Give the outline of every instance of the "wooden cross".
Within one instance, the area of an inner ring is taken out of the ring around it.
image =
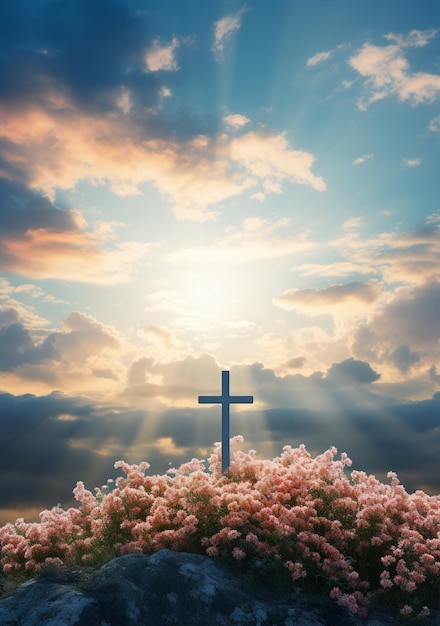
[[[199,396],[197,401],[201,404],[213,404],[220,403],[222,406],[222,472],[225,473],[229,467],[230,457],[230,427],[229,420],[230,414],[229,410],[230,404],[244,403],[249,404],[253,404],[253,396],[229,396],[229,371],[222,371],[222,396]]]

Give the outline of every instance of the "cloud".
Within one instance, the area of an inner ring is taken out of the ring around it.
[[[425,102],[432,102],[440,90],[440,75],[423,72],[411,72],[405,52],[408,48],[425,46],[438,33],[435,29],[425,31],[413,30],[407,36],[390,33],[386,37],[392,44],[384,46],[377,46],[367,43],[349,60],[349,65],[364,78],[364,94],[358,101],[359,109],[364,110],[374,102],[393,95],[401,101],[410,101],[415,105]]]
[[[25,390],[38,393],[59,389],[67,393],[93,393],[94,398],[114,396],[123,385],[126,367],[121,364],[121,358],[126,357],[127,348],[115,329],[99,322],[94,318],[79,312],[72,312],[62,322],[59,329],[48,329],[45,319],[39,325],[35,319],[30,325],[21,311],[4,305],[0,309],[0,332],[2,347],[0,358],[0,388],[18,392]]]
[[[409,231],[380,232],[363,238],[361,232],[362,222],[355,219],[344,224],[345,235],[330,242],[328,251],[320,247],[320,255],[324,254],[333,260],[326,263],[311,263],[294,266],[292,270],[303,276],[317,276],[339,282],[330,287],[302,289],[289,289],[274,298],[273,303],[278,307],[316,317],[329,314],[333,319],[333,327],[328,332],[310,327],[295,331],[282,339],[267,335],[260,340],[260,349],[264,350],[266,362],[281,372],[286,370],[284,365],[292,348],[300,356],[306,358],[306,371],[352,356],[368,360],[382,375],[380,384],[401,397],[421,398],[435,389],[434,380],[427,373],[438,360],[438,326],[429,315],[438,308],[437,295],[440,260],[440,216],[436,213]],[[420,334],[425,327],[432,340],[421,340]]]
[[[438,115],[430,121],[429,126],[429,130],[433,132],[440,132],[440,115]]]
[[[373,153],[369,153],[369,154],[364,155],[353,160],[352,163],[354,165],[358,165],[363,163],[374,158],[374,154]]]
[[[368,363],[351,358],[339,363],[333,364],[328,371],[325,380],[328,382],[338,385],[371,384],[380,378],[380,374],[374,371]]]
[[[353,282],[342,285],[335,285],[321,289],[306,288],[308,289],[290,289],[277,296],[273,300],[273,304],[281,308],[288,310],[298,310],[313,316],[317,316],[331,312],[334,307],[345,306],[353,307],[355,305],[363,307],[375,302],[379,296],[380,291],[378,285],[372,281],[367,282]]]
[[[152,339],[154,341],[164,345],[168,348],[173,347],[175,339],[174,341],[173,333],[168,329],[161,326],[151,325],[145,328],[144,327],[142,334],[147,337]]]
[[[37,103],[41,94],[48,91],[55,95],[58,85],[63,85],[63,92],[67,99],[91,110],[114,109],[114,100],[122,82],[130,92],[135,92],[137,101],[144,106],[151,106],[157,97],[158,82],[143,71],[145,51],[150,42],[144,16],[132,12],[128,6],[115,0],[94,0],[93,4],[85,0],[55,0],[49,3],[40,3],[31,9],[20,2],[13,3],[2,17],[4,29],[8,34],[0,44],[6,53],[0,66],[0,78],[2,85],[2,98],[4,102],[32,100]],[[55,97],[52,104],[56,106]]]
[[[143,354],[151,353],[155,359],[164,361],[171,360],[175,360],[180,357],[185,353],[185,346],[182,341],[177,339],[174,332],[168,327],[151,324],[141,330],[138,334],[145,343],[143,347]],[[160,306],[159,300],[153,298],[151,307],[154,309],[154,304]]]
[[[391,354],[391,360],[394,365],[398,369],[403,373],[407,373],[411,368],[414,365],[420,362],[420,354],[412,351],[407,344],[399,344]]]
[[[431,379],[437,383],[440,383],[440,375],[437,371],[437,367],[436,365],[432,365],[429,370],[429,374]]]
[[[247,8],[243,7],[241,10],[233,14],[228,15],[220,19],[214,23],[214,42],[212,46],[212,50],[217,60],[221,59],[223,54],[226,43],[230,41],[234,33],[238,31],[241,27],[241,22],[243,14],[246,12]]]
[[[440,309],[440,285],[437,281],[413,288],[401,288],[391,300],[388,305],[377,311],[368,322],[357,330],[353,347],[354,353],[361,358],[367,358],[377,363],[385,363],[393,366],[405,375],[414,365],[426,369],[438,360],[438,351],[440,340],[440,326],[437,313]]]
[[[378,272],[373,265],[368,265],[364,263],[343,262],[325,263],[302,264],[293,267],[292,270],[299,272],[302,276],[343,277],[352,274],[370,274]]]
[[[221,368],[213,356],[205,354],[196,357],[191,355],[169,362],[163,362],[157,361],[152,358],[142,358],[132,364],[128,376],[128,384],[119,397],[121,401],[133,403],[137,406],[189,406],[197,404],[197,398],[200,390],[204,387],[209,390],[216,380],[220,380]],[[153,401],[160,400],[159,405]]]
[[[422,284],[437,280],[440,261],[440,215],[436,213],[427,217],[424,223],[408,232],[384,232],[363,239],[358,231],[351,229],[342,237],[330,242],[330,247],[338,250],[340,255],[348,259],[349,266],[342,266],[348,270],[356,265],[363,266],[370,272],[380,275],[383,281],[388,284],[399,283]],[[324,267],[319,264],[311,267],[306,266],[305,271],[326,275],[333,274],[332,263]],[[337,263],[334,272],[339,267]]]
[[[28,189],[24,186],[16,182],[0,177],[0,233],[4,235],[13,236],[17,234],[23,235],[28,230],[42,229],[61,232],[66,231],[78,230],[78,215],[72,211],[61,210],[54,206],[49,199]]]
[[[0,313],[0,332],[2,336],[2,356],[0,362],[0,369],[4,371],[10,371],[24,364],[33,364],[48,361],[85,362],[88,357],[95,355],[105,349],[117,349],[120,345],[115,331],[98,322],[93,318],[80,312],[73,312],[63,321],[63,330],[46,334],[44,339],[37,342],[21,321],[17,312],[13,309],[1,308]]]
[[[0,79],[3,83],[0,98],[0,174],[54,200],[56,189],[73,189],[79,181],[109,186],[112,192],[122,196],[141,193],[141,186],[147,183],[155,187],[166,201],[170,201],[177,219],[202,222],[218,218],[218,205],[249,190],[261,197],[281,190],[282,183],[290,181],[324,190],[325,182],[310,171],[314,158],[310,153],[291,149],[284,136],[264,131],[231,138],[226,134],[215,134],[221,120],[207,122],[191,112],[187,115],[162,110],[172,92],[163,81],[163,71],[176,69],[175,53],[181,42],[176,36],[165,46],[149,36],[148,13],[135,13],[125,4],[112,0],[98,0],[91,4],[85,0],[55,0],[49,5],[38,5],[32,14],[17,3],[5,15],[5,29],[15,32],[15,38],[5,37],[0,44]],[[215,33],[219,51],[240,24],[245,8],[217,22]],[[74,249],[83,245],[92,260],[94,248],[93,238],[89,233],[71,244]],[[247,122],[245,115],[233,114],[226,117],[226,125],[235,132]],[[40,252],[37,243],[37,235],[29,235],[26,244]],[[51,219],[66,219],[68,215],[51,210]],[[49,241],[46,247],[61,247],[60,241]],[[10,255],[15,258],[17,243],[12,241]],[[80,275],[82,267],[75,266],[69,273]],[[47,277],[49,271],[38,269],[38,276]],[[35,216],[36,230],[44,225]],[[257,157],[248,154],[254,147],[259,153]],[[107,18],[102,29],[102,14]],[[88,265],[99,266],[94,259]]]
[[[0,309],[0,340],[2,347],[0,359],[0,371],[10,371],[26,363],[34,363],[42,360],[49,359],[54,355],[54,351],[48,343],[38,347],[34,343],[28,330],[20,322],[16,311],[9,309]]]
[[[223,236],[216,239],[211,246],[198,246],[178,249],[166,255],[165,260],[171,263],[224,263],[241,264],[260,259],[274,258],[296,254],[312,249],[316,245],[309,241],[309,233],[305,231],[299,233],[285,234],[291,225],[290,218],[284,218],[274,222],[254,217],[244,219],[242,226],[237,228],[229,227]]]
[[[116,332],[109,327],[107,327],[92,317],[79,312],[73,312],[63,321],[63,332],[50,335],[47,340],[56,350],[59,355],[70,361],[81,361],[105,349],[117,349],[120,345]]]
[[[175,53],[179,45],[179,40],[174,36],[169,45],[165,46],[161,46],[159,41],[154,41],[152,47],[147,51],[146,58],[146,63],[147,67],[150,72],[163,71],[176,71],[178,68],[177,62],[175,58]]]
[[[233,128],[240,128],[249,123],[250,119],[245,116],[241,114],[231,114],[224,117],[223,120],[227,125]]]
[[[314,55],[310,58],[308,60],[306,64],[309,68],[323,62],[327,60],[332,56],[333,52],[334,51],[326,51],[324,52],[319,52]]]
[[[134,242],[114,243],[112,250],[104,249],[104,242],[97,231],[85,230],[87,224],[81,214],[73,209],[63,210],[56,207],[48,198],[28,189],[19,183],[0,178],[0,266],[2,270],[40,279],[44,278],[68,280],[92,283],[115,284],[127,281],[132,278],[136,264],[149,253],[153,245]],[[102,235],[109,231],[110,225],[101,224]]]
[[[439,304],[438,300],[440,256],[440,216],[436,213],[409,231],[382,232],[363,238],[358,228],[363,224],[354,222],[344,225],[345,235],[328,243],[330,250],[338,252],[342,258],[328,263],[312,263],[295,266],[293,270],[304,276],[336,277],[353,276],[359,279],[349,283],[318,289],[290,289],[278,295],[273,301],[276,306],[313,316],[322,314],[333,315],[336,324],[331,335],[306,340],[298,332],[285,339],[286,345],[278,346],[279,364],[285,357],[286,346],[290,342],[307,361],[308,367],[317,367],[318,362],[327,363],[337,355],[342,358],[347,347],[355,357],[368,360],[373,367],[381,368],[381,384],[396,384],[405,380],[407,396],[419,397],[433,390],[433,379],[429,379],[428,370],[438,361],[439,323],[434,320]],[[368,280],[359,280],[362,275],[375,277]],[[406,393],[402,386],[399,394]],[[398,393],[394,386],[393,393]]]
[[[425,31],[415,30],[410,31],[406,36],[404,35],[393,33],[388,33],[384,38],[390,41],[395,41],[401,48],[408,47],[423,47],[427,45],[431,39],[437,35],[438,31],[437,29],[430,29]]]
[[[303,357],[296,357],[288,360],[284,365],[287,369],[301,369],[305,363],[307,358]]]
[[[220,441],[220,406],[198,406],[197,395],[219,394],[221,367],[210,355],[164,363],[145,358],[133,363],[125,396],[143,398],[146,408],[134,410],[124,404],[91,402],[83,398],[56,393],[41,396],[0,394],[0,443],[2,508],[0,512],[0,523],[31,515],[58,502],[65,506],[73,505],[71,492],[77,480],[84,480],[89,490],[116,476],[112,464],[121,457],[131,463],[147,459],[152,465],[150,473],[165,473],[170,465],[177,466],[193,457],[206,458],[214,441]],[[380,395],[379,375],[367,361],[350,358],[333,364],[325,374],[279,376],[259,363],[231,367],[232,393],[254,395],[254,406],[241,410],[237,404],[232,415],[232,432],[245,434],[245,449],[252,447],[265,459],[280,453],[283,445],[304,443],[313,454],[322,453],[331,444],[348,453],[357,469],[378,474],[383,480],[388,470],[396,471],[408,489],[424,489],[432,493],[440,493],[437,468],[438,464],[440,393],[429,400],[400,403]],[[75,316],[68,322],[69,332],[91,331],[97,324],[80,316]],[[166,400],[183,406],[154,413],[148,407],[161,394]]]
[[[26,185],[53,195],[55,188],[71,189],[80,180],[88,180],[95,184],[108,183],[112,191],[119,195],[137,194],[142,183],[153,184],[164,197],[173,203],[176,218],[197,221],[215,219],[218,214],[212,207],[261,184],[266,193],[281,191],[281,185],[287,181],[309,185],[318,190],[325,190],[324,180],[310,171],[315,158],[311,153],[291,149],[284,135],[262,131],[250,133],[231,139],[227,135],[197,136],[179,143],[175,137],[157,138],[153,123],[155,115],[151,114],[151,119],[141,124],[135,112],[103,113],[97,115],[72,108],[68,101],[63,101],[58,110],[53,111],[48,101],[44,107],[30,103],[20,110],[10,109],[4,112],[4,123],[0,130],[0,135],[8,144],[8,150],[4,154],[5,167],[8,171],[8,177],[20,178]],[[44,164],[40,159],[41,152],[45,154]]]
[[[9,516],[9,521],[14,521],[15,517],[26,515],[33,509],[51,508],[58,502],[73,504],[72,490],[78,480],[84,480],[89,487],[101,485],[114,473],[112,466],[116,459],[126,456],[127,450],[133,443],[145,417],[144,413],[126,411],[122,416],[119,410],[104,409],[81,398],[70,397],[56,392],[46,396],[0,394],[0,416],[2,436],[0,443],[2,508],[1,517]]]
[[[416,158],[408,159],[410,158],[405,158],[402,163],[404,166],[409,167],[416,167],[420,165],[422,161],[422,159],[420,158]]]
[[[251,174],[262,180],[265,189],[273,191],[280,191],[280,184],[286,180],[302,184],[306,184],[319,191],[323,191],[327,188],[323,178],[315,175],[310,171],[315,159],[312,154],[301,150],[291,150],[284,133],[274,135],[266,131],[248,133],[238,138],[232,139],[230,143],[231,158],[242,166]]]

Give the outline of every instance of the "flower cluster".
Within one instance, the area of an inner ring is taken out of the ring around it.
[[[393,473],[389,473],[390,485],[383,484],[373,476],[346,469],[352,463],[345,453],[336,461],[337,450],[333,447],[314,459],[302,444],[297,448],[285,446],[281,455],[271,460],[257,460],[255,451],[235,452],[226,476],[221,473],[221,446],[217,443],[207,463],[195,459],[164,475],[147,476],[148,462],[132,466],[120,460],[114,465],[125,473],[114,484],[89,492],[80,481],[73,492],[80,507],[66,510],[58,507],[42,512],[38,523],[26,523],[21,519],[0,529],[0,564],[4,577],[23,572],[33,573],[48,565],[81,564],[99,565],[118,555],[131,552],[150,553],[165,548],[209,555],[235,564],[237,568],[258,569],[275,565],[293,585],[308,585],[326,592],[341,605],[362,618],[372,603],[388,599],[402,616],[428,616],[430,610],[423,604],[426,597],[437,598],[440,590],[440,497],[428,495],[421,491],[408,494]],[[242,437],[235,437],[231,443],[243,441]]]

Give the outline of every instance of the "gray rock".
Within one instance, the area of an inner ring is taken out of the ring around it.
[[[254,594],[243,588],[240,580],[211,559],[205,556],[162,550],[152,555],[132,554],[116,558],[97,570],[88,573],[84,570],[41,576],[23,584],[9,597],[0,602],[0,622],[1,626],[224,626],[353,626],[358,623],[328,598],[307,598],[297,592],[279,599]],[[397,623],[393,621],[382,621],[370,620],[371,625]]]

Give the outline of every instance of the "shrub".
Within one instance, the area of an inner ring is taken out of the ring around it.
[[[99,565],[118,555],[130,552],[151,553],[162,548],[204,554],[224,561],[241,573],[247,582],[258,585],[269,574],[282,593],[296,586],[327,593],[341,605],[362,618],[373,604],[391,606],[403,616],[429,615],[427,602],[438,603],[440,587],[440,498],[423,492],[407,493],[394,473],[389,472],[390,484],[383,484],[371,475],[346,469],[352,463],[344,452],[337,461],[334,447],[313,459],[302,444],[297,448],[285,446],[281,455],[271,460],[257,460],[255,450],[234,452],[227,475],[221,474],[221,446],[217,443],[207,463],[195,459],[164,475],[147,476],[148,464],[130,465],[120,460],[114,465],[126,475],[117,479],[113,489],[107,485],[90,493],[80,481],[73,491],[80,507],[64,510],[59,507],[40,513],[40,523],[26,523],[21,518],[0,528],[0,564],[6,579],[34,574],[48,566]],[[235,437],[231,443],[243,441],[242,437]]]

